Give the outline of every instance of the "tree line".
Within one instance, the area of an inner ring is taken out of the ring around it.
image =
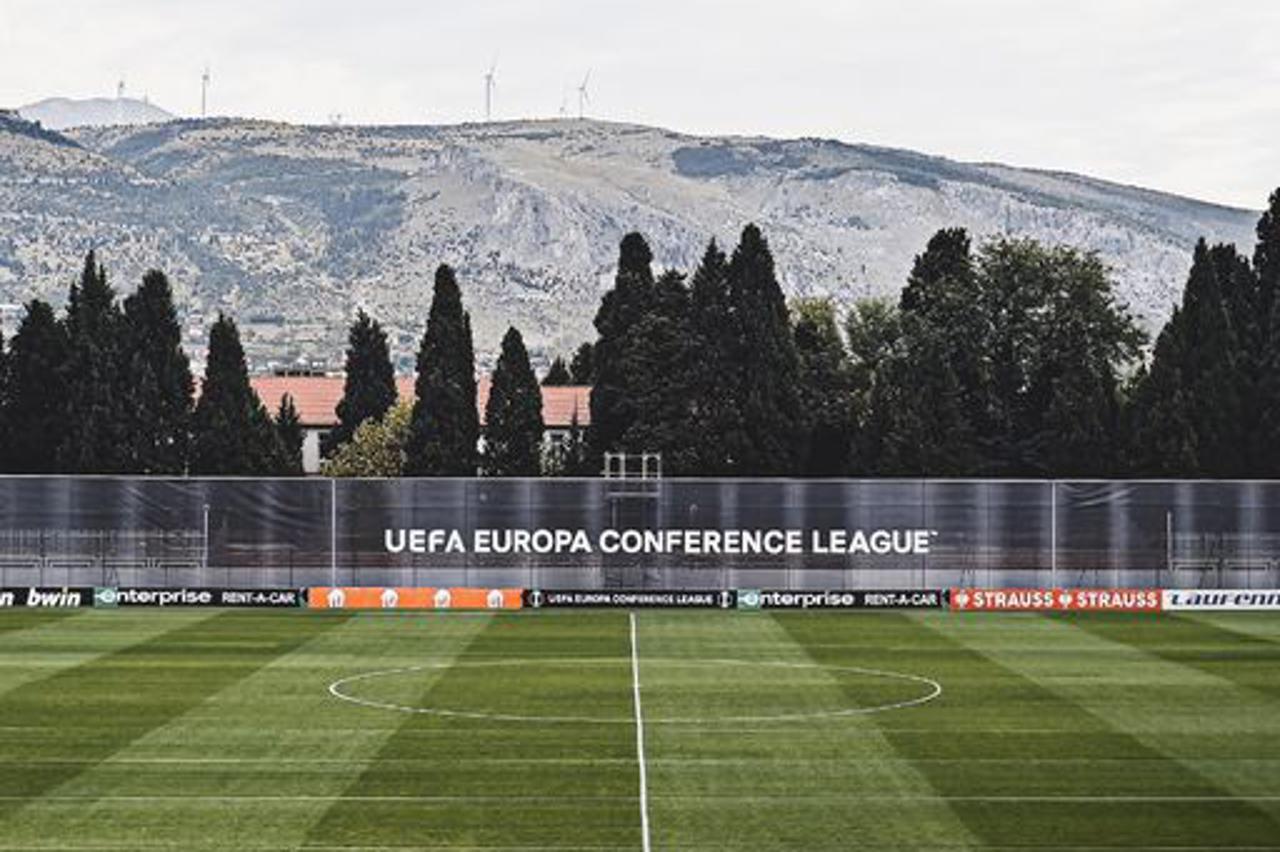
[[[222,315],[211,329],[207,371],[198,393],[184,350],[170,283],[161,271],[147,272],[138,288],[120,302],[93,250],[88,253],[80,277],[72,285],[62,317],[46,302],[33,299],[7,348],[0,340],[0,471],[23,474],[300,475],[303,434],[292,400],[286,397],[273,418],[250,387],[244,354],[234,322]]]
[[[777,476],[1280,477],[1280,193],[1278,189],[1259,223],[1251,259],[1230,245],[1197,244],[1182,298],[1144,358],[1149,341],[1116,295],[1108,268],[1094,253],[1001,236],[976,245],[962,228],[939,230],[918,255],[899,297],[838,304],[830,299],[785,299],[765,235],[749,224],[729,254],[712,239],[693,272],[654,271],[653,254],[643,235],[630,233],[621,242],[615,278],[595,316],[596,339],[551,364],[542,385],[591,384],[589,427],[573,423],[566,443],[545,447],[540,387],[518,329],[506,331],[480,431],[471,322],[453,269],[440,265],[419,350],[414,401],[398,401],[386,332],[361,310],[349,329],[344,386],[335,428],[324,438],[325,473],[340,476],[596,475],[607,452],[661,453],[667,475]],[[271,416],[251,389],[235,323],[221,314],[210,333],[206,375],[196,395],[167,279],[154,271],[120,304],[92,252],[61,316],[36,299],[7,348],[0,339],[0,469],[11,472],[287,475],[300,474],[302,433],[292,399]]]
[[[712,241],[691,277],[671,270],[653,277],[649,246],[635,233],[622,242],[616,280],[596,315],[587,470],[596,470],[605,451],[660,452],[668,474],[728,476],[1280,477],[1280,193],[1277,189],[1257,225],[1252,260],[1232,245],[1197,244],[1181,299],[1146,358],[1147,337],[1117,297],[1109,270],[1095,253],[1002,236],[975,246],[963,228],[943,229],[929,239],[896,300],[868,299],[844,307],[829,299],[798,299],[786,305],[766,240],[750,225],[729,257]]]

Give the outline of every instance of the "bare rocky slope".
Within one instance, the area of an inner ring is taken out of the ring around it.
[[[430,302],[432,269],[442,260],[457,266],[481,352],[493,353],[508,322],[519,326],[539,357],[566,351],[589,336],[599,296],[610,284],[619,239],[632,228],[647,234],[660,265],[691,269],[711,236],[730,248],[744,223],[756,221],[770,239],[785,288],[792,295],[831,294],[845,300],[898,292],[915,255],[938,227],[961,225],[978,237],[1013,233],[1097,251],[1112,265],[1122,296],[1149,327],[1162,320],[1179,294],[1197,236],[1251,245],[1255,213],[1072,175],[960,162],[910,152],[824,140],[689,136],[656,128],[577,120],[533,121],[438,127],[322,127],[224,119],[68,130],[64,138],[12,119],[0,122],[0,301],[15,302],[37,295],[60,302],[86,248],[97,245],[117,283],[130,288],[150,266],[169,271],[198,349],[201,330],[219,309],[240,319],[256,366],[301,356],[339,359],[349,316],[361,305],[392,328],[395,351],[408,368]]]

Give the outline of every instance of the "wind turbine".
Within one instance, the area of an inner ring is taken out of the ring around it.
[[[583,79],[581,84],[577,87],[579,104],[579,119],[584,118],[585,110],[585,104],[589,102],[588,88],[588,84],[592,69],[588,69]]]
[[[491,120],[492,94],[496,84],[496,68],[497,58],[496,55],[488,71],[484,76],[485,86],[485,117],[486,121]]]
[[[207,117],[207,93],[211,78],[209,65],[206,63],[201,79],[201,118]]]

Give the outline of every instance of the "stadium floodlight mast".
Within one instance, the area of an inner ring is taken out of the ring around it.
[[[485,86],[485,121],[491,121],[492,94],[496,86],[496,70],[497,58],[496,54],[489,69],[484,76]]]
[[[589,67],[581,83],[577,88],[579,104],[579,120],[585,117],[585,105],[589,102],[588,85],[591,74],[591,70]]]

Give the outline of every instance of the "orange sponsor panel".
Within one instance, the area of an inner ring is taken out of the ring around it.
[[[1047,588],[952,588],[950,595],[951,610],[961,611],[1104,611],[1153,612],[1163,610],[1161,592],[1155,589],[1069,589]]]
[[[308,591],[308,606],[313,609],[482,609],[520,609],[522,604],[522,589],[395,587],[311,587]]]

